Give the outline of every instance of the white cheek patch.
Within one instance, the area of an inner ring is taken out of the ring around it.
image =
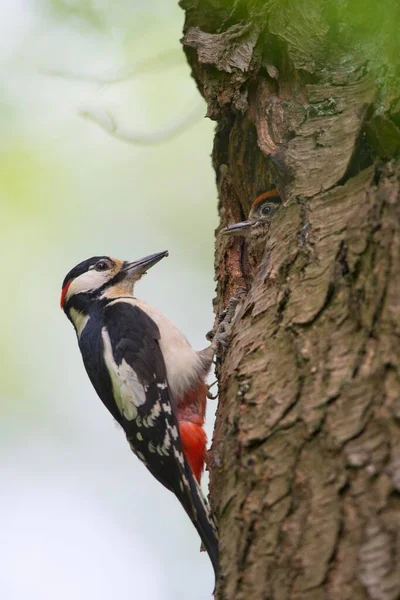
[[[146,387],[140,383],[134,370],[127,364],[125,360],[118,366],[114,359],[110,338],[105,326],[102,330],[102,337],[104,345],[104,358],[111,378],[113,390],[113,395],[121,415],[128,420],[132,420],[138,418],[138,407],[144,404],[146,400]]]
[[[94,291],[98,289],[104,285],[111,278],[112,274],[111,272],[98,271],[91,269],[78,277],[73,280],[68,289],[65,299],[66,302],[73,296],[77,294],[85,292]]]

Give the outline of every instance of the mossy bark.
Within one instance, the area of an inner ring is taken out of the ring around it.
[[[208,115],[217,121],[213,157],[217,180],[221,226],[244,218],[255,196],[277,185],[283,201],[263,241],[216,236],[217,314],[238,290],[246,290],[228,350],[219,365],[220,398],[215,433],[210,455],[211,501],[220,523],[221,577],[217,587],[218,600],[352,600],[365,599],[394,600],[400,596],[400,161],[396,157],[400,147],[399,9],[397,0],[350,2],[346,0],[267,0],[261,1],[180,0],[186,14],[183,43],[196,83],[208,104]]]

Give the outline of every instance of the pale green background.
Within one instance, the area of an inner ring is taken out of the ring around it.
[[[164,312],[181,327],[196,348],[205,346],[204,334],[212,327],[213,268],[213,234],[217,223],[215,186],[210,156],[214,124],[202,117],[179,137],[158,146],[131,146],[115,140],[77,114],[82,107],[111,108],[127,126],[143,133],[155,131],[197,105],[205,112],[179,45],[184,15],[174,1],[0,0],[0,230],[1,234],[0,509],[0,600],[105,600],[110,598],[192,600],[211,598],[214,577],[206,553],[200,554],[198,537],[176,499],[156,483],[130,452],[124,437],[96,396],[84,372],[73,330],[59,307],[60,286],[65,273],[78,262],[97,253],[132,259],[167,248],[171,255],[151,271],[137,292]],[[138,61],[172,50],[175,67],[150,70],[119,86],[103,86],[46,75],[45,70],[54,69],[103,76],[122,73]],[[210,408],[211,421],[215,403]]]

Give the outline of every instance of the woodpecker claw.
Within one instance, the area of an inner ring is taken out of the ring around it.
[[[210,390],[211,390],[211,388],[215,386],[218,382],[216,379],[213,383],[208,386],[207,398],[211,400],[213,400],[217,399],[218,395],[218,391],[216,394],[212,394]]]
[[[215,334],[214,330],[209,330],[211,331],[207,332],[206,336],[205,336],[208,341],[212,342],[215,336]]]

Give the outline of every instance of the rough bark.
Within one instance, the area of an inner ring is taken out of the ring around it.
[[[267,0],[261,1],[180,0],[186,14],[183,43],[196,82],[208,105],[208,115],[217,121],[213,157],[216,172],[222,226],[244,218],[254,197],[276,185],[284,201],[262,242],[216,236],[217,314],[240,288],[246,290],[230,346],[219,366],[220,396],[216,427],[210,456],[211,500],[220,524],[221,576],[217,589],[218,600],[357,600],[361,599],[394,600],[400,596],[400,162],[396,158],[400,148],[400,105],[398,24],[400,16],[397,0],[354,2],[343,0]]]

